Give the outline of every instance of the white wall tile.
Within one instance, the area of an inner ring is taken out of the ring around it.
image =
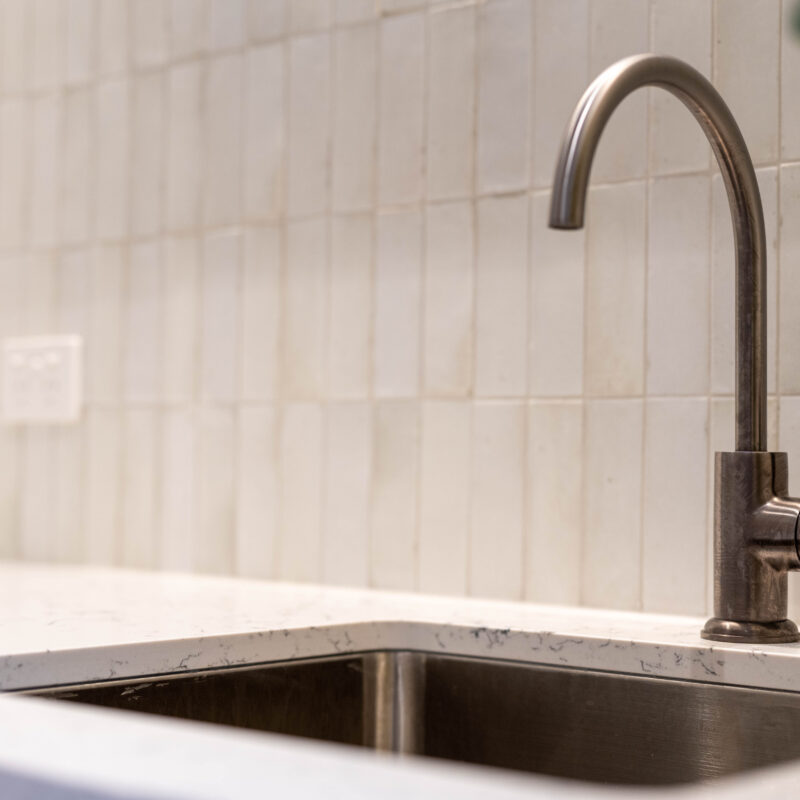
[[[376,403],[374,411],[374,434],[370,519],[371,540],[370,545],[370,584],[378,589],[413,590],[417,584],[416,563],[419,443],[419,408],[416,402],[387,401]]]
[[[708,462],[708,402],[705,398],[649,399],[646,408],[642,548],[642,602],[644,611],[689,614],[703,614],[706,604],[706,581],[709,570],[706,508]]]
[[[370,482],[372,431],[372,410],[368,402],[348,403],[330,403],[326,409],[326,435],[323,509],[322,580],[326,583],[365,587],[369,581],[369,540]]]
[[[650,92],[650,171],[657,174],[707,169],[711,151],[703,131],[687,108],[676,98],[665,90]],[[654,0],[652,7],[652,52],[669,54],[687,62],[710,79],[712,68],[712,0]]]
[[[321,570],[322,482],[323,468],[323,419],[320,405],[309,404],[289,404],[284,407],[281,437],[281,456],[280,539],[278,549],[278,577],[285,580],[302,581],[319,581]]]
[[[79,335],[85,339],[89,331],[89,312],[91,267],[90,256],[86,249],[81,248],[63,252],[57,265],[55,293],[55,329]]]
[[[95,232],[102,240],[116,240],[122,238],[128,230],[128,197],[130,145],[129,129],[130,121],[129,98],[129,83],[125,80],[113,80],[97,85],[95,100],[95,135],[97,143],[96,162],[97,177],[94,195],[95,203]],[[114,136],[102,134],[113,130]]]
[[[591,80],[613,63],[632,54],[647,52],[649,48],[649,4],[634,0],[591,0],[590,9],[589,71]],[[647,167],[647,92],[639,91],[625,99],[609,121],[597,150],[592,175],[594,182],[635,178],[645,175]]]
[[[350,398],[364,398],[369,395],[371,368],[372,301],[373,287],[373,221],[371,215],[348,215],[333,217],[332,222],[330,293],[330,321],[328,333],[328,394],[333,397]]]
[[[231,54],[212,59],[208,63],[205,90],[205,146],[204,219],[205,225],[221,225],[234,223],[239,216],[241,208],[242,105],[244,64],[242,54]]]
[[[332,16],[332,0],[291,0],[289,7],[289,18],[290,32],[296,34],[319,30],[329,26]]]
[[[0,430],[0,553],[4,559],[15,559],[19,557],[20,551],[19,533],[20,499],[21,449],[20,445],[22,432],[14,428],[7,427]]]
[[[434,12],[429,16],[429,55],[427,101],[427,189],[429,199],[464,197],[472,193],[475,131],[477,30],[477,14],[475,6],[467,5]]]
[[[87,563],[110,565],[115,563],[120,549],[120,498],[122,486],[121,479],[120,428],[121,414],[115,409],[89,408],[86,414],[84,456],[84,479],[83,483],[84,499],[84,559]]]
[[[28,210],[28,167],[29,163],[31,111],[28,103],[23,100],[11,99],[0,103],[0,173],[4,176],[0,183],[0,244],[4,247],[15,247],[21,244],[27,232]]]
[[[527,381],[527,354],[528,238],[529,204],[527,195],[484,199],[477,204],[477,242],[475,394],[482,397],[505,396],[521,396],[525,394]]]
[[[780,4],[771,0],[715,0],[715,39],[714,84],[729,106],[741,129],[753,160],[758,164],[773,162],[778,155],[779,111],[779,72]]]
[[[363,210],[370,208],[373,199],[375,178],[375,150],[377,115],[376,100],[378,27],[372,24],[338,30],[335,39],[335,71],[332,158],[332,204],[335,211]]]
[[[376,0],[383,14],[395,14],[400,13],[424,6],[427,0]]]
[[[359,22],[375,18],[378,13],[378,5],[375,0],[334,0],[335,6],[335,22],[340,25],[345,25]]]
[[[424,393],[430,396],[466,396],[472,389],[474,293],[474,240],[473,205],[467,201],[428,206],[426,225],[426,261],[424,291]]]
[[[163,0],[133,0],[129,5],[131,36],[132,59],[135,66],[140,67],[149,67],[161,65],[165,62],[168,56],[168,40],[167,35],[169,24],[169,5]]]
[[[472,413],[470,403],[450,401],[445,402],[429,401],[422,406],[422,419],[420,473],[419,591],[456,595],[466,594],[467,589],[468,567],[468,540],[470,516],[471,446]]]
[[[642,392],[644,375],[644,346],[646,242],[645,229],[645,187],[642,182],[590,189],[587,213],[587,231],[586,314],[585,318],[586,334],[585,390],[588,395],[630,395]]]
[[[528,408],[527,473],[526,489],[528,517],[524,597],[529,601],[574,604],[580,603],[581,589],[582,520],[583,458],[583,403],[574,401],[533,402]]]
[[[788,394],[800,394],[800,350],[797,345],[800,340],[800,274],[796,267],[800,259],[800,178],[800,165],[787,165],[780,169],[780,200],[781,216],[780,239],[780,321],[779,340],[780,392]]]
[[[391,205],[418,202],[423,193],[423,134],[424,112],[424,80],[426,16],[418,13],[386,18],[381,21],[379,76],[378,198],[381,205]]]
[[[585,462],[584,517],[586,521],[586,533],[583,542],[581,603],[591,606],[637,610],[641,608],[641,516],[643,405],[641,400],[591,400],[586,403],[584,456]]]
[[[160,72],[147,72],[137,75],[133,82],[131,176],[131,235],[136,236],[154,235],[159,229],[161,218],[163,155],[165,148],[165,97],[164,74]]]
[[[92,137],[91,114],[92,108],[89,88],[80,88],[66,94],[64,104],[64,122],[59,199],[60,213],[60,242],[67,244],[76,244],[86,242],[90,231],[90,196],[94,166],[94,151]]]
[[[209,11],[208,0],[171,0],[169,12],[170,16],[170,51],[172,59],[181,59],[197,55],[203,51],[207,42],[208,20]]]
[[[124,399],[131,403],[156,403],[161,398],[163,306],[162,252],[158,242],[149,241],[132,245],[130,249],[127,285],[127,307],[125,313],[123,332],[124,340]]]
[[[284,47],[278,43],[249,50],[247,57],[247,69],[245,107],[243,176],[244,210],[247,217],[274,219],[284,210],[285,173],[285,157],[284,106],[285,102]]]
[[[116,404],[121,397],[123,341],[123,292],[126,279],[126,253],[121,245],[102,245],[95,248],[92,257],[89,322],[89,332],[85,343],[87,399],[88,403]]]
[[[44,247],[53,246],[56,242],[58,226],[59,172],[59,154],[63,108],[61,96],[56,94],[46,94],[33,101],[32,110],[33,123],[31,152],[32,160],[29,215],[30,223],[30,241],[33,246]]]
[[[196,413],[190,408],[172,408],[164,411],[161,423],[160,475],[161,507],[158,547],[159,564],[162,569],[187,572],[192,570],[196,531],[199,524],[195,510],[198,499],[195,486],[198,451],[196,439]]]
[[[198,411],[197,443],[198,453],[196,480],[197,512],[196,543],[194,554],[194,565],[197,572],[229,574],[233,571],[235,546],[234,540],[235,524],[234,500],[235,494],[235,454],[236,432],[234,410],[218,408],[203,408]]]
[[[477,403],[473,409],[469,586],[470,593],[480,596],[522,600],[525,526],[524,511],[526,411],[523,402],[508,403]]]
[[[166,225],[169,230],[180,230],[193,227],[197,223],[200,204],[203,168],[202,147],[203,122],[202,115],[202,87],[203,69],[196,62],[174,66],[169,72],[167,141],[166,146]]]
[[[83,455],[84,441],[83,424],[55,427],[51,439],[55,460],[53,467],[55,474],[54,487],[55,491],[50,501],[53,505],[54,541],[54,550],[50,557],[57,561],[67,563],[81,563],[84,559],[84,542],[85,530],[83,514]]]
[[[246,0],[210,0],[209,41],[211,51],[230,49],[240,47],[245,41],[245,33],[247,6]]]
[[[529,115],[531,95],[531,49],[532,39],[531,4],[525,0],[497,0],[479,7],[479,46],[477,134],[477,187],[479,192],[508,191],[527,187],[529,179]]]
[[[655,179],[650,186],[649,211],[647,305],[647,392],[654,395],[689,394],[706,394],[709,387],[709,287],[710,279],[709,246],[710,179],[706,176],[683,176]]]
[[[288,0],[248,0],[248,30],[251,41],[266,41],[276,39],[286,33],[288,22]]]
[[[240,288],[241,258],[242,243],[240,234],[226,232],[207,235],[203,243],[202,288],[202,299],[200,323],[200,397],[204,402],[233,404],[238,396],[238,355],[239,315],[238,300]]]
[[[193,402],[197,396],[198,365],[197,360],[198,306],[200,287],[200,248],[197,239],[192,236],[171,236],[164,241],[162,371],[162,395],[165,402],[172,404],[185,404]]]
[[[547,229],[547,220],[549,213],[550,193],[534,193],[531,205],[530,349],[529,360],[529,392],[536,396],[568,396],[582,394],[584,351],[584,307],[585,231],[564,231]]]
[[[239,412],[238,433],[235,562],[236,574],[249,577],[269,578],[275,576],[278,535],[280,490],[278,414],[274,407],[243,407]]]
[[[283,313],[283,327],[282,384],[286,397],[293,399],[312,399],[322,395],[325,388],[326,327],[328,291],[328,227],[326,221],[319,219],[289,223],[287,230],[287,256]]]
[[[548,186],[552,182],[557,157],[565,128],[575,106],[589,82],[589,54],[587,44],[589,37],[589,0],[539,0],[535,6],[534,29],[535,40],[534,59],[534,116],[532,153],[534,186],[541,187]]]
[[[30,86],[34,91],[51,90],[58,88],[63,81],[63,60],[65,40],[64,35],[65,26],[64,13],[66,6],[61,0],[29,0],[32,7],[32,25],[33,43],[30,68]]]
[[[56,333],[57,270],[56,257],[53,251],[31,252],[23,264],[24,279],[23,294],[24,315],[20,322],[20,328],[23,333],[30,335]]]
[[[279,392],[280,342],[282,297],[281,290],[281,231],[274,227],[252,227],[245,232],[240,318],[241,322],[239,351],[240,367],[240,396],[245,401],[262,401],[276,398]]]
[[[95,65],[95,46],[94,27],[96,10],[94,0],[68,0],[66,7],[66,53],[65,80],[68,85],[83,84],[89,80]]]
[[[103,0],[97,4],[97,14],[98,72],[102,76],[123,72],[127,67],[130,54],[128,20],[128,0]]]
[[[3,26],[0,30],[0,84],[4,92],[11,93],[20,92],[27,88],[29,75],[28,66],[31,50],[31,41],[33,37],[32,3],[28,0],[5,0],[0,11]]]
[[[330,109],[331,101],[331,37],[328,33],[293,39],[289,45],[290,74],[288,140],[289,144],[287,209],[290,216],[303,216],[324,211],[328,206]]]
[[[27,427],[24,431],[23,450],[21,457],[21,490],[20,541],[19,554],[24,560],[47,561],[55,559],[55,525],[53,497],[56,475],[53,456],[52,431],[45,427]]]
[[[375,277],[374,346],[374,392],[379,397],[415,397],[419,390],[419,352],[421,305],[421,274],[422,222],[420,213],[415,211],[386,214],[378,216],[376,272]]]
[[[789,22],[789,17],[794,5],[790,0],[782,0],[782,16],[783,20],[780,73],[780,115],[781,121],[780,138],[781,146],[780,157],[784,160],[800,160],[800,105],[796,102],[800,89],[800,44]]]

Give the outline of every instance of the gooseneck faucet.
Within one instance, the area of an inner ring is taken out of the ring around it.
[[[602,72],[584,93],[569,121],[556,169],[550,207],[550,228],[573,229],[583,227],[585,200],[592,162],[601,135],[610,116],[624,98],[639,87],[654,86],[666,89],[684,103],[704,130],[714,152],[725,183],[732,216],[736,254],[736,325],[735,452],[715,453],[714,546],[714,615],[700,633],[706,639],[735,642],[774,643],[800,641],[797,626],[787,618],[787,571],[800,569],[798,542],[799,500],[788,497],[788,463],[786,453],[767,452],[766,422],[766,240],[761,200],[754,168],[739,127],[721,96],[705,77],[689,65],[674,58],[645,54],[622,59]]]

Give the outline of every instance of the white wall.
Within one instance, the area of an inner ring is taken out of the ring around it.
[[[732,447],[733,243],[724,192],[699,127],[674,99],[657,90],[629,98],[608,127],[594,171],[586,232],[547,231],[548,188],[559,138],[572,106],[591,77],[618,57],[650,50],[684,57],[713,79],[741,123],[761,180],[770,244],[770,434],[774,445],[793,451],[794,487],[800,486],[800,153],[800,41],[791,40],[779,0],[457,0],[2,0],[0,44],[0,335],[79,332],[87,341],[86,415],[74,428],[0,428],[0,555],[108,563],[662,611],[702,613],[708,608],[712,453]]]

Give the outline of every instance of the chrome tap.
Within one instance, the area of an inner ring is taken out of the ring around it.
[[[714,617],[708,620],[700,635],[707,639],[736,642],[771,643],[799,641],[798,627],[787,618],[787,570],[800,569],[797,528],[800,515],[800,500],[789,498],[787,453],[768,452],[766,428],[766,246],[762,204],[752,161],[735,119],[714,86],[696,70],[678,59],[647,54],[628,57],[607,68],[586,90],[569,121],[555,173],[549,223],[551,228],[572,229],[583,227],[585,199],[594,153],[607,120],[622,100],[639,87],[658,86],[672,93],[687,106],[706,134],[721,170],[730,203],[736,250],[736,451],[715,453],[714,547]]]

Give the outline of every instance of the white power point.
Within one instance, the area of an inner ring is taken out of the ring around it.
[[[2,413],[4,421],[12,423],[67,423],[77,421],[80,416],[82,400],[82,340],[78,335],[16,338],[6,339],[3,343],[3,398]]]

